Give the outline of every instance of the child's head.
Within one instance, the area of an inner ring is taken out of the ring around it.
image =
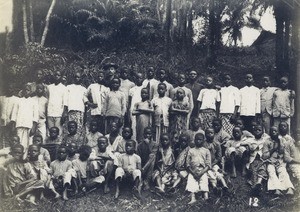
[[[151,127],[145,127],[144,130],[144,138],[150,140],[152,140],[152,131]]]
[[[284,77],[280,78],[280,83],[279,87],[282,89],[287,89],[289,81],[287,77]]]
[[[147,70],[147,78],[149,79],[153,79],[154,77],[155,72],[154,67],[150,66]]]
[[[113,91],[117,91],[119,89],[120,85],[121,82],[119,78],[116,77],[112,79],[111,82],[111,88]]]
[[[206,78],[205,83],[208,88],[209,86],[209,88],[213,86],[213,78],[209,76],[207,77]]]
[[[36,87],[36,94],[39,98],[40,97],[44,95],[45,88],[44,90],[44,85],[42,84],[37,84]]]
[[[136,142],[133,140],[128,140],[127,142],[126,140],[125,149],[127,154],[131,155],[135,152],[136,146]]]
[[[260,139],[262,137],[263,133],[263,126],[261,125],[256,125],[253,130],[253,134],[256,139]]]
[[[14,145],[11,149],[11,155],[18,161],[24,160],[23,159],[24,152],[24,148],[21,144],[18,144]]]
[[[191,120],[191,126],[192,130],[196,131],[200,128],[201,124],[201,120],[197,117],[193,117]]]
[[[255,127],[255,126],[259,124],[257,121],[253,120],[251,122],[251,133],[253,133],[253,131]]]
[[[91,147],[87,145],[83,145],[79,148],[78,153],[79,151],[79,159],[82,161],[87,161],[92,151]]]
[[[241,130],[244,130],[244,123],[242,119],[238,118],[237,118],[235,122],[235,126],[236,126],[241,128]]]
[[[125,139],[131,139],[133,132],[132,133],[132,128],[128,127],[124,127],[122,130],[122,137]]]
[[[55,139],[58,137],[59,133],[59,128],[57,127],[51,127],[49,130],[49,134],[50,138],[54,140]]]
[[[179,140],[180,146],[183,150],[184,149],[189,145],[189,139],[188,135],[184,134],[180,134],[179,136]]]
[[[276,126],[272,126],[270,129],[270,135],[271,139],[272,139],[274,140],[278,138],[279,133],[278,132],[278,128]]]
[[[159,69],[157,73],[157,78],[158,76],[159,81],[163,82],[165,79],[167,74],[165,69]]]
[[[38,145],[38,146],[42,145],[43,141],[43,139],[42,135],[38,134],[37,134],[33,136],[33,141],[32,139],[33,144]]]
[[[93,133],[96,133],[97,132],[97,128],[98,124],[96,120],[92,120],[90,123],[89,131]]]
[[[176,99],[180,101],[182,101],[183,100],[185,96],[185,92],[182,88],[178,88],[176,92]]]
[[[141,86],[143,82],[144,78],[144,77],[143,73],[140,73],[140,72],[136,74],[135,77],[135,83],[137,86]]]
[[[104,77],[104,72],[100,69],[98,72],[98,76],[97,81],[99,84],[102,84],[105,76]]]
[[[247,86],[251,86],[253,84],[254,80],[253,79],[253,75],[251,74],[246,74],[245,81],[245,82]]]
[[[162,135],[161,133],[160,140],[161,145],[164,149],[170,146],[170,142],[169,137],[167,133],[163,133]]]
[[[214,118],[212,122],[212,126],[215,132],[216,133],[220,132],[220,131],[222,128],[222,120],[219,118]]]
[[[122,67],[124,68],[121,68],[120,73],[120,77],[125,80],[126,79],[128,79],[128,69],[126,67]]]
[[[202,133],[198,133],[195,135],[195,139],[194,142],[196,147],[198,147],[198,148],[203,146],[205,141],[205,137]]]
[[[76,143],[74,142],[70,142],[72,143],[68,143],[67,146],[67,150],[68,156],[72,157],[73,156],[78,152],[78,147]]]
[[[215,132],[213,128],[210,127],[206,129],[205,132],[205,137],[207,142],[213,142],[215,134]]]
[[[167,87],[165,83],[159,83],[157,89],[157,91],[160,97],[164,97],[166,92],[166,89]]]
[[[30,85],[26,84],[24,87],[23,92],[25,98],[26,98],[30,97],[31,93],[31,89]]]
[[[36,81],[39,82],[43,81],[44,75],[44,74],[43,70],[38,70],[37,73],[36,77]]]
[[[112,134],[117,133],[119,132],[119,127],[117,122],[112,122],[110,125],[110,133],[114,133]]]
[[[263,87],[269,87],[271,84],[270,77],[268,76],[264,76],[263,79]]]
[[[67,147],[63,145],[62,145],[58,147],[57,154],[57,159],[60,161],[65,161],[68,155],[67,152]]]
[[[180,86],[183,86],[186,82],[186,77],[184,73],[180,73],[178,77],[178,82]]]
[[[229,74],[225,74],[224,77],[223,81],[224,79],[224,85],[226,86],[230,86],[232,82],[231,77]]]
[[[10,147],[12,147],[17,144],[20,144],[20,140],[19,136],[16,135],[14,136],[10,139]]]
[[[141,91],[141,95],[142,101],[150,100],[149,99],[149,93],[147,88],[143,88]]]
[[[75,75],[74,76],[74,84],[80,84],[81,83],[81,79],[82,75],[80,71],[76,71]]]
[[[54,74],[54,82],[57,84],[61,82],[61,72],[58,70],[56,70]]]
[[[242,131],[241,128],[236,126],[237,127],[234,127],[232,131],[232,135],[234,139],[234,140],[238,141],[241,140],[242,135]]]
[[[196,80],[198,75],[196,71],[195,70],[191,70],[189,73],[189,78],[191,81],[195,81]]]
[[[69,121],[67,125],[68,127],[68,131],[70,135],[75,135],[77,132],[77,125],[76,121]]]
[[[287,122],[281,122],[278,127],[279,131],[279,134],[283,136],[285,136],[288,132],[289,128]]]
[[[98,138],[97,142],[99,151],[101,152],[105,152],[108,145],[108,138],[104,136],[102,136]]]
[[[33,144],[29,146],[28,149],[28,159],[31,161],[37,161],[40,154],[40,146],[35,144]]]

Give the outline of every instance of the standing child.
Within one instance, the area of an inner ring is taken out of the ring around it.
[[[175,189],[174,184],[178,179],[178,174],[176,170],[175,169],[175,159],[168,134],[164,133],[162,134],[161,135],[160,142],[160,146],[157,153],[156,158],[156,160],[153,175],[153,179],[156,183],[157,187],[156,188],[160,191],[158,192],[164,193],[165,191],[165,187],[168,186],[173,186],[171,187]]]
[[[166,81],[167,77],[167,71],[165,69],[161,68],[157,71],[157,77],[159,81],[159,83],[164,83],[165,85],[165,96],[167,97],[171,97],[172,91],[174,89],[172,85],[168,82]],[[153,85],[151,89],[151,93],[153,94],[153,100],[154,98],[159,96],[158,88],[157,84],[155,85]]]
[[[186,165],[188,173],[188,177],[187,181],[186,190],[191,193],[191,200],[188,204],[192,204],[196,202],[196,200],[195,193],[202,192],[203,192],[203,196],[206,201],[208,198],[209,187],[208,186],[208,177],[206,172],[211,168],[211,155],[209,150],[204,147],[205,141],[204,135],[200,133],[199,133],[195,135],[195,147],[189,149],[187,154],[186,161]]]
[[[289,89],[288,88],[289,81],[287,77],[282,77],[280,80],[280,87],[274,91],[273,100],[273,106],[272,110],[273,116],[274,126],[278,126],[280,122],[285,121],[288,125],[290,129],[290,127],[290,118],[293,117],[294,113],[294,104],[295,92]],[[288,134],[291,132],[289,128]]]
[[[170,138],[171,136],[172,145],[178,143],[179,135],[188,129],[187,121],[188,117],[188,114],[190,110],[190,106],[189,103],[185,97],[185,92],[182,88],[178,88],[176,91],[176,98],[172,103],[170,109]]]
[[[96,120],[97,122],[97,129],[100,133],[104,134],[105,132],[104,125],[105,127],[104,110],[104,103],[106,96],[109,92],[109,88],[105,86],[104,85],[104,72],[100,70],[98,70],[98,82],[96,83],[91,84],[87,89],[87,95],[90,101],[89,100],[88,104],[91,108],[91,114],[92,120]]]
[[[141,94],[141,102],[136,103],[134,106],[132,113],[133,116],[136,116],[136,139],[139,144],[143,139],[144,128],[151,126],[152,118],[152,114],[154,111],[154,110],[149,99],[149,95],[148,90],[147,88],[142,88],[141,91],[140,96]]]
[[[124,93],[126,102],[126,106],[128,105],[129,93],[130,89],[134,87],[135,85],[135,83],[128,79],[129,75],[129,71],[126,67],[122,67],[124,68],[121,68],[120,73],[120,84],[119,91],[120,91]]]
[[[167,87],[165,83],[159,83],[157,87],[157,91],[159,95],[158,97],[153,98],[151,102],[154,108],[154,118],[156,130],[156,140],[157,142],[160,138],[161,133],[165,133],[168,131],[169,123],[169,109],[172,103],[172,99],[166,96],[165,97]]]
[[[213,118],[217,117],[218,110],[217,112],[219,101],[220,101],[218,91],[214,88],[213,81],[212,77],[207,77],[206,80],[206,88],[202,89],[199,94],[198,99],[197,99],[199,103],[199,117],[201,121],[204,130],[209,127],[211,127],[212,122]]]
[[[150,102],[153,98],[153,96],[152,89],[150,88],[157,86],[159,82],[159,81],[154,78],[155,72],[154,67],[150,66],[147,70],[147,77],[143,82],[143,87],[147,88],[149,96],[149,97]]]
[[[238,88],[234,86],[232,86],[231,76],[229,74],[225,74],[224,79],[223,78],[225,87],[221,87],[221,90],[219,91],[220,95],[220,110],[219,108],[220,113],[220,117],[222,121],[223,129],[229,134],[231,134],[234,126],[234,121],[236,120],[238,111],[240,106],[240,92]]]
[[[38,118],[38,107],[36,103],[30,96],[31,91],[29,85],[26,85],[24,89],[24,96],[23,98],[19,98],[18,101],[13,110],[12,116],[11,120],[13,121],[13,129],[16,128],[17,135],[20,137],[20,142],[23,147],[24,147],[26,153],[29,145],[29,137],[35,134],[37,126]]]
[[[121,183],[122,178],[127,177],[129,176],[133,178],[134,183],[134,187],[133,190],[138,192],[138,197],[141,198],[141,189],[142,185],[141,170],[141,160],[140,156],[139,156],[134,153],[136,148],[136,142],[132,140],[128,140],[130,141],[127,141],[125,146],[126,150],[126,153],[121,154],[119,158],[118,167],[115,172],[116,187],[116,191],[115,198],[118,198],[120,192],[119,187],[120,181]]]
[[[155,140],[154,142],[152,136],[152,131],[151,127],[148,127],[144,128],[144,139],[138,144],[137,149],[137,154],[141,157],[142,175],[142,176],[144,180],[144,190],[148,190],[150,188],[149,184],[151,180],[151,176],[153,172],[155,160],[155,158],[158,148],[158,144]]]
[[[92,120],[90,123],[89,131],[86,135],[86,144],[92,148],[92,150],[96,150],[98,147],[98,139],[103,136],[98,130],[98,124],[96,120]]]
[[[38,106],[38,116],[39,114],[37,125],[37,133],[41,135],[42,135],[43,139],[46,139],[46,124],[47,110],[48,100],[47,98],[43,96],[45,92],[45,88],[43,84],[37,84],[36,87],[36,96],[33,97],[33,98]]]
[[[113,78],[111,82],[110,92],[106,95],[106,97],[104,105],[104,112],[106,120],[106,126],[110,126],[112,122],[116,122],[119,126],[119,127],[123,125],[124,117],[126,110],[126,100],[125,95],[123,92],[119,91],[120,84],[121,82],[119,78]],[[108,129],[107,132],[105,133],[108,133]]]
[[[264,160],[268,160],[267,165],[268,180],[267,187],[268,191],[273,191],[277,195],[282,195],[281,191],[287,191],[287,195],[294,195],[294,190],[293,192],[294,187],[291,181],[286,168],[286,164],[283,159],[284,155],[284,150],[283,139],[279,137],[278,131],[277,127],[273,126],[270,130],[270,138],[264,143],[262,159]]]
[[[142,73],[137,73],[135,77],[135,81],[136,85],[129,90],[128,105],[128,112],[127,112],[129,120],[128,121],[133,130],[133,139],[135,139],[136,141],[137,135],[137,123],[135,117],[133,117],[133,113],[135,105],[136,104],[140,102],[141,102],[142,98],[141,97],[141,91],[143,88],[142,83],[144,78]]]
[[[32,140],[33,144],[37,145],[38,147],[39,145],[40,151],[40,158],[45,161],[48,165],[50,164],[51,160],[50,154],[48,150],[42,147],[43,141],[43,137],[41,135],[37,134],[35,135],[34,135]]]
[[[251,122],[256,119],[256,118],[261,111],[260,98],[260,91],[257,87],[253,86],[254,81],[253,79],[253,75],[251,74],[247,74],[245,80],[246,84],[247,85],[240,89],[241,99],[240,112],[240,116],[244,123],[245,127],[246,130],[251,131]]]
[[[271,83],[270,78],[269,76],[264,76],[263,79],[263,86],[260,90],[261,108],[261,114],[264,127],[266,133],[269,134],[270,129],[272,121],[272,107],[273,97],[274,93],[277,88],[275,87],[271,87]]]

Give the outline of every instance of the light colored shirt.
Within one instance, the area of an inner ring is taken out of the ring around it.
[[[48,87],[49,95],[47,112],[49,117],[61,117],[64,110],[64,107],[66,100],[67,91],[66,86],[62,85],[64,84],[59,83],[58,85],[52,84],[51,83]]]
[[[142,100],[141,95],[141,91],[144,87],[143,85],[141,86],[135,86],[129,90],[129,95],[131,98],[131,104],[129,109],[131,113],[133,111],[134,107],[135,104],[141,102]]]
[[[254,116],[259,113],[261,112],[260,97],[260,91],[257,87],[253,86],[246,86],[240,89],[241,98],[240,115],[245,116]]]
[[[171,97],[172,93],[172,91],[174,88],[170,83],[165,80],[163,83],[166,85],[166,89],[165,96],[167,97]],[[155,84],[150,88],[151,90],[152,95],[153,93],[153,98],[158,97],[159,97],[159,95],[157,91],[158,89],[158,84],[161,82],[157,81],[159,82],[155,85]]]
[[[55,161],[51,162],[50,167],[52,174],[55,177],[64,176],[66,172],[70,170],[71,168],[72,170],[72,162],[69,160],[61,161],[57,160],[53,160]]]
[[[236,106],[240,106],[240,92],[238,88],[234,86],[231,85],[227,87],[222,87],[220,91],[219,90],[220,100],[220,113],[226,113],[233,114]]]
[[[103,107],[105,99],[107,94],[110,90],[106,86],[98,84],[99,83],[93,83],[95,84],[91,84],[87,89],[87,95],[90,95],[94,104],[97,104],[97,108],[91,108],[91,115],[103,115]]]
[[[128,102],[129,90],[135,86],[135,84],[131,81],[127,79],[125,80],[121,79],[120,78],[121,82],[119,90],[120,91],[124,93],[126,102],[126,105],[128,105]]]
[[[266,112],[271,115],[272,115],[272,104],[274,92],[277,88],[275,87],[266,87],[268,88],[264,88],[260,89],[261,108],[261,113]]]
[[[80,159],[76,159],[72,161],[72,164],[75,171],[80,173],[81,178],[87,178],[87,161],[81,161]]]
[[[211,167],[211,154],[209,150],[203,147],[199,148],[195,148],[190,148],[188,151],[186,161],[186,165],[187,167],[191,167],[193,169],[198,168],[200,167],[205,168],[206,166]]]
[[[278,89],[274,91],[273,100],[273,117],[279,117],[283,118],[292,117],[294,114],[294,100],[291,96],[291,90],[286,90]]]
[[[185,100],[186,98],[189,103],[190,108],[189,111],[191,112],[193,110],[194,106],[193,96],[192,91],[188,88],[184,86],[182,87],[179,86],[175,88],[172,91],[172,95],[171,95],[173,100],[176,99],[176,93],[179,88],[183,89],[185,92]]]
[[[5,126],[10,123],[12,115],[13,109],[18,100],[18,97],[14,96],[8,97],[4,96],[0,96],[0,126]]]
[[[44,123],[46,120],[46,115],[47,115],[46,113],[47,109],[48,99],[44,97],[45,96],[39,97],[36,96],[32,98],[36,101],[36,103],[38,106],[39,122],[40,123]]]
[[[84,86],[72,84],[67,86],[67,96],[65,105],[68,107],[68,111],[73,111],[71,110],[84,112],[85,110],[85,104],[88,100],[86,95],[87,91],[87,90]]]
[[[88,146],[89,146],[93,149],[98,149],[98,138],[102,136],[104,136],[99,132],[93,133],[89,131],[86,135],[86,141]]]
[[[160,126],[162,121],[164,126],[169,126],[169,109],[172,102],[171,98],[165,96],[161,98],[159,97],[154,97],[151,102],[154,108],[154,116],[155,124],[156,126]]]
[[[137,169],[141,169],[141,157],[136,154],[129,155],[126,153],[124,153],[120,155],[119,160],[118,166],[123,168],[124,170],[125,171],[130,172]]]
[[[158,85],[159,81],[153,78],[154,79],[145,79],[143,82],[142,86],[146,88],[146,86],[149,90],[149,99],[152,100],[153,98],[153,91],[152,87],[154,87]],[[148,86],[150,87],[147,87]]]
[[[13,109],[12,117],[12,121],[15,121],[16,123],[16,127],[19,127],[32,128],[33,124],[33,122],[38,122],[38,107],[37,103],[33,98],[29,97],[30,98],[19,98],[17,102],[17,103]]]
[[[197,99],[200,102],[202,102],[200,110],[209,109],[217,110],[216,109],[216,103],[220,101],[219,94],[217,90],[215,89],[209,89],[205,88],[201,90]]]
[[[119,91],[110,91],[106,97],[105,102],[105,107],[104,105],[105,110],[105,114],[106,116],[110,116],[121,117],[125,115],[126,109],[126,99],[124,93],[118,90]]]

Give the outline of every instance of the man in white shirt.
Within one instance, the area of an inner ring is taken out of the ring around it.
[[[245,129],[246,130],[247,130],[252,133],[251,125],[253,121],[256,121],[258,115],[260,114],[261,110],[260,95],[260,91],[257,87],[253,86],[253,82],[254,82],[252,74],[247,74],[246,77],[245,82],[246,80],[246,86],[240,89],[241,98],[240,111],[240,116],[244,123]]]

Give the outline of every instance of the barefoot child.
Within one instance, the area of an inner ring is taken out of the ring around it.
[[[188,175],[186,190],[191,193],[191,200],[188,204],[192,204],[196,202],[196,199],[195,194],[199,192],[203,192],[203,196],[206,201],[208,198],[209,187],[208,186],[208,179],[207,172],[211,167],[211,158],[210,151],[204,147],[205,142],[205,138],[203,134],[199,133],[195,135],[195,147],[188,150],[186,161],[186,166],[189,174]]]
[[[115,174],[116,186],[116,191],[115,198],[118,198],[120,193],[119,186],[120,183],[124,177],[129,177],[133,178],[134,183],[134,187],[133,189],[138,192],[138,196],[141,197],[141,189],[142,185],[141,172],[141,160],[140,156],[136,155],[134,152],[136,148],[136,143],[134,140],[131,140],[127,141],[125,146],[126,150],[126,153],[121,154],[119,158],[118,167],[116,170]]]
[[[141,88],[141,102],[136,103],[134,106],[132,113],[133,116],[136,116],[136,139],[138,143],[142,142],[143,141],[143,137],[144,129],[147,127],[151,126],[152,119],[152,115],[154,112],[154,110],[150,101],[149,100],[149,95],[148,90],[147,88],[143,88],[142,90]]]
[[[154,119],[156,130],[156,141],[159,141],[161,133],[167,133],[169,125],[169,109],[171,105],[172,101],[170,97],[165,96],[167,86],[163,83],[159,83],[157,87],[158,97],[153,98],[151,102],[154,108]]]

